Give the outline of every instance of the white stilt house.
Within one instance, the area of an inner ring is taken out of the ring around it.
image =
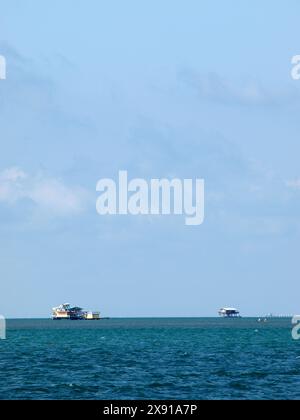
[[[220,317],[229,318],[236,318],[240,317],[240,312],[235,308],[221,308],[219,311],[219,315]]]

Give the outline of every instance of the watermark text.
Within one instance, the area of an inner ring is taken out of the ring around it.
[[[0,80],[6,80],[6,58],[2,55],[0,55]]]
[[[185,224],[189,226],[196,226],[201,225],[204,221],[204,194],[205,184],[203,179],[174,179],[170,180],[166,179],[151,179],[149,183],[144,179],[136,178],[128,181],[128,171],[120,171],[119,174],[118,184],[112,179],[102,179],[98,181],[96,188],[97,192],[101,193],[97,200],[96,208],[99,215],[159,215],[185,215]]]
[[[292,330],[292,338],[295,340],[300,340],[300,315],[295,315],[292,319],[292,323],[294,326]]]
[[[300,80],[300,55],[294,55],[291,62],[293,67],[292,68],[291,75],[294,80]]]
[[[6,338],[6,320],[4,316],[0,315],[0,340],[5,340]]]

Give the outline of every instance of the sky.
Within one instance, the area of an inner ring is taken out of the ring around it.
[[[291,78],[291,58],[300,53],[299,28],[300,5],[298,0],[279,1],[191,0],[140,1],[136,0],[63,0],[0,0],[0,52],[7,60],[7,80],[0,80],[0,311],[6,317],[49,317],[53,306],[66,302],[101,311],[104,316],[116,317],[215,316],[221,306],[235,306],[246,316],[299,313],[300,177],[299,159],[300,151],[300,82]],[[96,183],[101,178],[117,178],[119,170],[127,170],[130,178],[205,178],[205,220],[202,226],[186,227],[181,216],[167,217],[99,216],[96,211]]]

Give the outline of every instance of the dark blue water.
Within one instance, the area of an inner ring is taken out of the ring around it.
[[[267,324],[259,324],[253,319],[230,320],[212,319],[124,319],[120,320],[103,320],[98,322],[35,320],[20,320],[8,321],[7,341],[0,341],[0,399],[229,399],[300,399],[300,342],[291,340],[291,320],[272,320]]]

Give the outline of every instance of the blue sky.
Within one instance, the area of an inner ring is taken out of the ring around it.
[[[213,316],[221,306],[238,306],[244,315],[260,315],[266,313],[299,313],[300,307],[298,296],[300,227],[299,217],[300,203],[299,135],[300,82],[291,79],[291,57],[300,53],[299,28],[300,5],[298,1],[190,1],[82,0],[75,1],[0,0],[0,53],[7,59],[7,80],[0,82],[0,277],[1,281],[0,312],[9,317],[49,316],[51,307],[66,301],[100,311],[107,316]],[[138,218],[124,217],[100,218],[96,212],[96,183],[100,177],[116,177],[120,169],[127,169],[131,178],[183,177],[206,178],[206,218],[203,226],[188,228],[179,217]]]

